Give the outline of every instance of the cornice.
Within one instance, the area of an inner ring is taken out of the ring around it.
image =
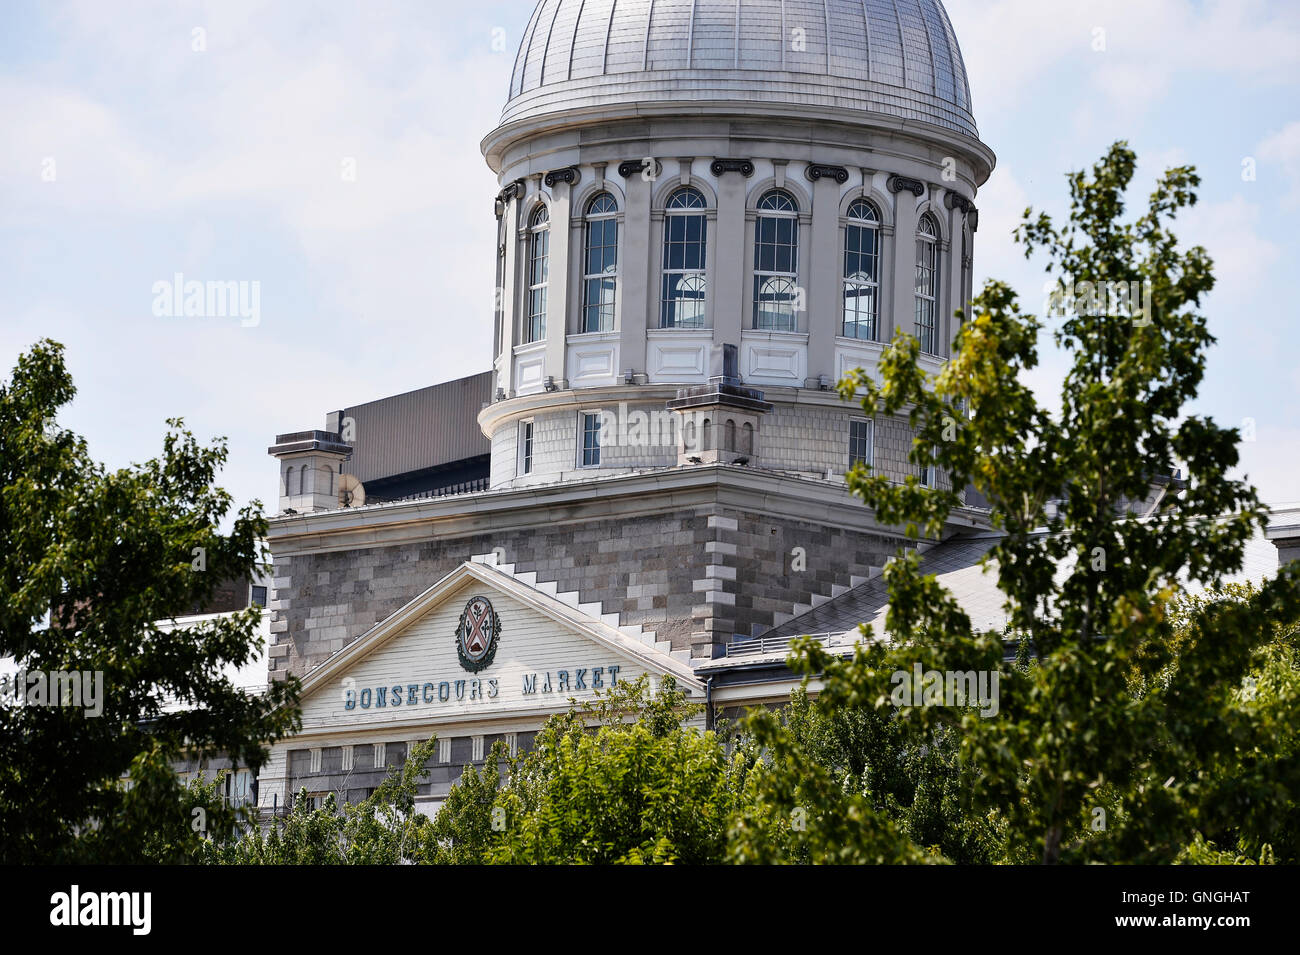
[[[267,539],[276,558],[429,541],[435,539],[584,522],[605,518],[633,517],[673,510],[721,505],[769,517],[829,524],[863,532],[902,536],[900,529],[879,525],[872,511],[851,495],[845,485],[761,469],[722,464],[659,469],[449,497],[271,517]],[[987,525],[981,511],[966,508],[955,510],[949,524],[955,529],[983,528]]]

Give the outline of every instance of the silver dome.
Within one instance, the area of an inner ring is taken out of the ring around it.
[[[952,26],[939,0],[540,0],[525,30],[512,73],[510,95],[501,120],[503,124],[573,109],[635,108],[642,104],[731,101],[803,108],[814,107],[863,112],[930,123],[978,138],[964,64]]]

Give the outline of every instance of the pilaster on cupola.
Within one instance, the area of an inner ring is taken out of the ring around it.
[[[314,430],[279,435],[268,453],[278,459],[280,464],[280,483],[279,510],[304,513],[338,508],[338,481],[342,463],[350,458],[353,448],[336,432]]]
[[[760,419],[774,408],[763,400],[763,392],[742,386],[738,371],[738,347],[734,344],[714,345],[711,350],[711,374],[708,384],[679,389],[676,398],[667,402],[667,408],[678,416],[678,464],[732,464],[759,466],[761,452]]]
[[[892,309],[887,319],[889,327],[881,329],[880,341],[890,342],[899,327],[915,335],[915,299],[912,291],[915,287],[916,261],[916,238],[919,219],[918,205],[926,193],[926,185],[915,179],[894,175],[889,177],[887,187],[895,197],[895,257],[892,281],[894,292]]]
[[[944,305],[946,356],[951,356],[953,344],[960,327],[955,311],[966,308],[967,303],[965,254],[963,238],[968,213],[975,208],[968,199],[955,190],[946,189],[942,201],[946,232],[943,261],[945,266],[942,281],[946,284],[940,289]]]
[[[715,348],[729,342],[740,342],[743,328],[748,328],[747,316],[742,314],[746,268],[746,197],[753,170],[753,162],[715,160],[710,168],[716,181],[718,207],[715,225],[715,236],[710,237],[709,246],[716,251],[713,287],[707,291],[711,306]]]
[[[569,306],[569,277],[571,213],[571,195],[579,176],[576,166],[548,172],[542,181],[550,191],[550,228],[546,325],[546,339],[544,373],[560,389],[566,389],[566,353]]]
[[[622,240],[623,248],[619,264],[622,300],[619,309],[622,355],[620,373],[631,371],[634,375],[647,373],[646,330],[658,327],[658,315],[651,315],[650,303],[655,299],[651,293],[650,267],[652,244],[652,193],[656,178],[657,165],[653,159],[621,162],[617,171],[623,179],[626,198]]]
[[[849,173],[842,167],[827,165],[810,165],[804,174],[812,184],[811,253],[808,258],[809,288],[807,298],[807,312],[800,319],[809,335],[807,358],[807,385],[815,388],[823,377],[833,383],[838,377],[835,358],[834,337],[841,334],[843,291],[840,274],[844,260],[840,252],[840,228],[839,209],[842,185],[848,181]]]
[[[500,260],[498,280],[500,284],[496,291],[496,319],[499,331],[499,351],[494,360],[495,381],[494,396],[508,397],[514,390],[514,346],[519,343],[519,324],[516,318],[518,311],[520,266],[519,261],[521,244],[517,239],[520,227],[519,212],[525,189],[524,180],[517,180],[506,185],[498,195],[495,208],[500,223],[498,255]]]

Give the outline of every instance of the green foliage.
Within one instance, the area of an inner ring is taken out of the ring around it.
[[[723,860],[729,822],[743,794],[752,756],[745,752],[729,754],[716,735],[681,725],[699,709],[688,705],[671,677],[665,677],[657,694],[649,695],[645,679],[618,685],[585,709],[549,719],[536,736],[533,749],[510,762],[508,774],[489,806],[488,799],[494,779],[474,775],[461,798],[447,801],[435,825],[444,837],[473,840],[484,849],[453,845],[467,860],[512,863],[705,863]]]
[[[237,512],[228,534],[218,528],[231,509],[231,497],[213,483],[227,456],[222,442],[206,449],[172,420],[160,458],[109,472],[91,459],[84,440],[54,425],[55,415],[75,394],[59,344],[43,341],[21,356],[9,380],[0,385],[0,657],[12,656],[20,670],[101,672],[105,700],[100,717],[69,706],[0,706],[0,862],[80,862],[185,861],[202,845],[188,818],[191,806],[170,765],[186,755],[225,754],[254,769],[266,759],[265,744],[297,727],[297,681],[275,684],[265,696],[249,696],[231,683],[223,669],[245,664],[259,652],[256,610],[169,631],[154,622],[209,599],[218,581],[250,575],[264,556],[259,542],[267,528],[256,503]],[[233,816],[213,804],[210,824],[234,824]],[[204,570],[193,569],[200,553]]]
[[[816,643],[803,645],[797,666],[823,675],[820,705],[832,720],[872,710],[904,732],[901,754],[955,738],[959,777],[972,795],[966,834],[983,851],[998,832],[1003,860],[1169,862],[1201,836],[1243,845],[1251,856],[1293,840],[1297,761],[1293,758],[1292,685],[1281,675],[1283,651],[1265,649],[1300,617],[1300,572],[1291,566],[1246,600],[1206,602],[1176,624],[1172,603],[1185,577],[1213,587],[1242,566],[1244,545],[1266,520],[1254,490],[1226,475],[1237,464],[1236,432],[1181,410],[1196,395],[1211,337],[1195,307],[1214,282],[1202,248],[1180,250],[1167,220],[1195,200],[1196,174],[1188,167],[1167,171],[1138,220],[1121,222],[1136,156],[1119,142],[1091,171],[1070,176],[1071,218],[1063,229],[1029,211],[1018,235],[1028,253],[1046,252],[1049,271],[1064,284],[1138,281],[1150,288],[1150,307],[1131,299],[1113,314],[1083,308],[1065,318],[1054,337],[1072,359],[1055,412],[1040,406],[1024,381],[1036,362],[1037,318],[1022,314],[1010,288],[991,281],[976,300],[944,370],[932,378],[917,364],[917,341],[901,333],[882,357],[880,383],[859,370],[839,384],[845,399],[859,395],[867,415],[906,413],[918,434],[910,457],[919,466],[934,451],[952,489],[923,489],[913,477],[898,485],[858,467],[848,483],[882,521],[936,537],[969,483],[991,503],[993,523],[1007,535],[989,553],[1012,629],[1033,652],[1032,664],[1004,664],[1001,638],[975,632],[965,612],[907,550],[887,568],[889,646],[875,648],[871,632],[852,660],[831,659]],[[890,699],[890,676],[917,663],[925,670],[997,672],[1001,708],[988,719],[970,709],[936,706],[895,708]],[[764,716],[753,724],[787,790],[803,789],[808,811],[838,826],[848,798],[805,773],[818,744]],[[1187,483],[1135,514],[1151,486],[1176,460],[1186,463]],[[889,788],[877,781],[865,789],[888,815],[924,838],[911,816],[880,801]],[[1237,691],[1256,666],[1264,694],[1246,707]]]
[[[287,816],[259,826],[251,821],[230,838],[215,838],[206,844],[206,861],[222,864],[307,865],[384,865],[426,863],[434,860],[436,847],[430,820],[414,810],[417,788],[428,775],[426,764],[436,753],[436,739],[432,738],[413,747],[401,769],[391,769],[383,783],[363,801],[340,808],[335,793],[328,794],[322,807],[312,808],[305,791],[300,792]]]
[[[485,864],[491,861],[491,852],[501,841],[494,835],[492,815],[501,783],[501,766],[508,763],[505,747],[499,742],[493,745],[483,769],[467,765],[459,779],[449,792],[447,800],[433,819],[433,862],[441,864]],[[504,808],[498,818],[504,819]]]
[[[752,746],[729,752],[717,735],[682,725],[700,709],[690,705],[669,676],[652,695],[645,679],[621,684],[587,705],[546,721],[530,751],[510,758],[502,743],[495,744],[482,768],[467,766],[433,821],[414,811],[414,795],[434,750],[432,740],[414,750],[403,767],[362,803],[339,808],[332,794],[322,808],[310,809],[303,792],[286,818],[263,828],[249,826],[235,839],[214,839],[208,844],[207,861],[234,864],[276,864],[695,863],[724,862],[730,823],[748,794],[747,783],[757,761]]]

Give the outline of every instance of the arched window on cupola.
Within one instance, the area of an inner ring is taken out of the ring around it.
[[[798,204],[790,194],[782,190],[774,190],[765,194],[758,202],[758,215],[755,221],[754,278],[753,293],[753,325],[754,329],[796,331],[796,312],[798,301]]]
[[[737,451],[736,442],[736,425],[734,419],[728,419],[725,424],[724,435],[724,451],[733,452]]]
[[[305,465],[300,468],[299,475],[299,493],[304,494],[308,493],[308,475],[309,467]]]
[[[545,205],[539,205],[530,218],[528,242],[528,284],[527,311],[524,322],[523,335],[524,343],[539,341],[545,338],[546,332],[547,291],[549,258],[549,212]]]
[[[702,445],[701,450],[706,451],[713,449],[712,438],[712,430],[710,418],[705,418],[703,422],[702,435]]]
[[[941,259],[938,227],[932,215],[927,212],[922,216],[918,225],[916,249],[915,302],[915,333],[920,343],[920,352],[930,355],[938,355],[938,310]]]
[[[877,340],[877,318],[879,313],[880,217],[874,205],[865,199],[858,199],[851,204],[848,210],[844,236],[843,281],[843,313],[842,336],[869,341]]]
[[[743,424],[742,435],[742,443],[740,449],[741,453],[748,455],[752,455],[754,450],[754,429],[752,423],[747,422]]]
[[[285,496],[290,496],[294,494],[293,483],[294,469],[292,465],[285,468],[284,483],[284,492]]]
[[[584,296],[582,332],[613,331],[617,285],[618,226],[616,201],[609,193],[601,193],[592,199],[586,210],[586,234],[584,264]]]
[[[696,188],[686,187],[673,192],[665,205],[660,328],[706,328],[707,277],[706,273],[707,235],[706,200]]]

